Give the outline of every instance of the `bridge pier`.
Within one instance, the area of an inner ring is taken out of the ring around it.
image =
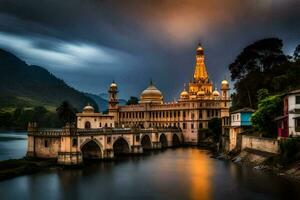
[[[161,149],[162,148],[162,144],[159,142],[152,142],[152,149],[156,150],[157,149]]]
[[[113,149],[105,149],[103,153],[103,158],[106,159],[104,158],[109,159],[115,158],[114,157],[114,153]]]
[[[80,152],[58,152],[58,161],[57,159],[58,164],[65,165],[77,165],[82,164],[83,160],[82,157],[82,153]]]
[[[143,149],[141,145],[133,145],[135,146],[131,146],[131,153],[134,154],[142,154],[143,153]]]

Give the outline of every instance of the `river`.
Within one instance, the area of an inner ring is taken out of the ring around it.
[[[150,152],[143,156],[127,158],[123,158],[117,161],[96,162],[85,166],[81,169],[54,169],[48,170],[31,175],[22,176],[0,182],[0,191],[1,199],[81,199],[183,199],[202,199],[200,200],[212,199],[300,199],[300,186],[283,178],[248,167],[243,167],[230,162],[213,159],[208,151],[196,148],[180,148],[161,151]],[[0,136],[0,159],[15,158],[21,157],[25,155],[26,147],[26,135],[23,133],[2,133]]]

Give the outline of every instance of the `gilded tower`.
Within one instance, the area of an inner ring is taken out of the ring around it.
[[[181,95],[181,100],[198,99],[207,99],[214,98],[214,94],[216,96],[217,91],[213,92],[213,85],[209,78],[206,68],[204,50],[200,43],[196,50],[196,56],[195,69],[194,73],[193,78],[189,83],[188,91],[184,90]]]

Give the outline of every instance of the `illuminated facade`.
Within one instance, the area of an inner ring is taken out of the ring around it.
[[[229,112],[229,83],[224,79],[221,84],[221,95],[215,88],[213,91],[213,84],[209,79],[204,60],[204,53],[203,48],[199,45],[197,49],[195,71],[193,79],[189,84],[189,88],[182,91],[178,101],[169,103],[164,102],[163,94],[159,91],[151,81],[149,86],[141,93],[139,103],[135,105],[120,106],[118,99],[118,85],[114,82],[111,84],[108,91],[109,95],[109,110],[108,114],[99,113],[95,112],[93,107],[89,105],[85,106],[82,112],[76,114],[77,118],[77,127],[68,124],[60,130],[54,129],[39,129],[35,122],[28,124],[28,142],[27,157],[51,158],[55,158],[59,164],[70,165],[76,165],[82,163],[84,159],[109,159],[121,154],[140,154],[147,149],[161,149],[167,147],[176,147],[183,143],[190,144],[197,144],[199,139],[203,138],[205,132],[204,129],[208,127],[209,120],[213,118],[222,118],[223,125],[228,124]],[[223,134],[228,128],[227,126],[223,126]]]
[[[221,82],[220,92],[215,88],[213,88],[213,84],[210,80],[206,69],[204,51],[203,47],[199,45],[196,50],[196,61],[193,79],[188,85],[188,89],[184,88],[180,95],[178,102],[173,102],[167,103],[163,101],[163,95],[161,91],[159,91],[151,81],[149,86],[141,93],[139,103],[136,105],[128,105],[122,106],[118,105],[118,99],[117,97],[118,91],[116,83],[112,83],[109,89],[109,115],[114,117],[114,123],[116,127],[122,127],[126,128],[131,127],[149,128],[164,127],[176,127],[181,129],[183,133],[185,143],[192,144],[197,144],[198,140],[202,137],[202,130],[208,127],[208,121],[213,118],[224,118],[229,116],[229,108],[230,104],[229,91],[229,85],[228,81],[224,80]]]

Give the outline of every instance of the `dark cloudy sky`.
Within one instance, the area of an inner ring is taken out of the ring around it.
[[[300,43],[300,0],[114,0],[0,0],[0,47],[13,52],[30,64],[36,64],[44,67],[77,89],[98,94],[106,91],[109,84],[113,79],[118,83],[121,97],[126,98],[131,95],[138,96],[147,85],[152,77],[155,84],[164,94],[167,100],[171,100],[179,94],[183,87],[184,82],[188,82],[192,75],[194,68],[194,55],[197,44],[200,40],[205,49],[207,66],[210,77],[217,84],[225,77],[229,77],[228,66],[235,58],[242,48],[256,40],[268,37],[278,37],[283,39],[286,53],[291,53],[296,45]]]

